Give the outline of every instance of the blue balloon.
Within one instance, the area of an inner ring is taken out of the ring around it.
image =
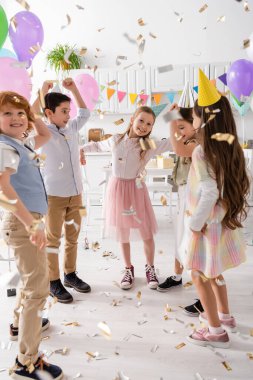
[[[3,49],[0,49],[0,57],[7,57],[17,59],[17,57],[15,53],[5,48],[1,48]]]

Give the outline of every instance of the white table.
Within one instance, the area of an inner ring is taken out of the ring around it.
[[[167,177],[172,174],[173,170],[172,168],[167,169],[153,168],[146,167],[146,185],[149,191],[158,192],[169,193],[170,203],[169,201],[170,219],[172,216],[172,185],[167,182]],[[103,192],[102,213],[102,217],[103,221],[101,234],[103,239],[106,236],[104,235],[105,229],[105,206],[106,192],[107,186],[109,179],[112,174],[112,167],[108,166],[103,168],[104,177],[103,186]],[[155,178],[160,178],[165,178],[165,181],[161,183],[157,182],[150,181]]]

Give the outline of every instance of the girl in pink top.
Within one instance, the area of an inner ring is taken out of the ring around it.
[[[131,118],[129,126],[126,132],[122,134],[116,134],[107,140],[99,142],[92,142],[83,146],[83,152],[108,151],[112,151],[112,176],[109,181],[107,188],[106,207],[106,235],[117,239],[120,243],[125,265],[125,270],[121,285],[121,289],[131,289],[134,279],[134,268],[131,261],[130,248],[130,240],[143,240],[146,259],[146,266],[145,266],[147,281],[149,288],[156,289],[158,282],[155,271],[154,264],[154,258],[155,246],[153,236],[157,230],[157,225],[154,213],[149,196],[142,174],[148,161],[155,155],[171,150],[171,144],[169,138],[155,143],[156,147],[146,150],[142,150],[140,143],[140,138],[146,139],[150,136],[155,120],[155,115],[151,108],[144,106],[137,109]]]

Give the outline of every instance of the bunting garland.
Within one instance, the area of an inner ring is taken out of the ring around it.
[[[115,89],[107,88],[107,97],[109,101],[110,99],[115,92],[116,90]]]
[[[126,96],[126,92],[121,91],[117,91],[118,99],[119,102],[121,102],[124,98]]]
[[[134,93],[129,93],[129,97],[131,104],[134,104],[137,98],[138,94]]]

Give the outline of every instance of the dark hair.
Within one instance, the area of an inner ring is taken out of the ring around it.
[[[186,108],[180,107],[179,109],[179,113],[180,113],[183,119],[192,124],[193,122],[193,116],[192,114],[193,108]]]
[[[62,104],[60,103],[66,102],[70,102],[71,100],[71,98],[64,94],[56,92],[50,92],[52,93],[47,93],[45,96],[45,109],[49,109],[53,112],[55,112],[56,107],[57,107]]]
[[[15,92],[9,91],[3,91],[1,92],[0,93],[0,110],[3,106],[8,105],[10,105],[18,109],[23,109],[26,113],[28,120],[28,127],[27,131],[29,132],[33,129],[33,125],[32,124],[35,120],[33,112],[31,111],[31,107],[27,99]]]
[[[232,229],[242,226],[242,221],[246,218],[247,214],[246,209],[248,205],[247,200],[250,185],[246,170],[245,160],[242,148],[239,144],[235,122],[229,101],[226,97],[222,96],[219,101],[212,105],[208,106],[208,110],[204,107],[200,107],[196,101],[194,107],[194,111],[197,116],[201,118],[201,125],[207,123],[200,131],[203,142],[203,147],[205,158],[209,166],[214,174],[219,192],[219,197],[227,211],[222,222],[223,226]],[[231,134],[235,137],[232,145],[225,141],[218,141],[210,137],[217,133],[227,133]],[[214,119],[207,121],[214,110],[220,110],[220,112],[213,113]]]

